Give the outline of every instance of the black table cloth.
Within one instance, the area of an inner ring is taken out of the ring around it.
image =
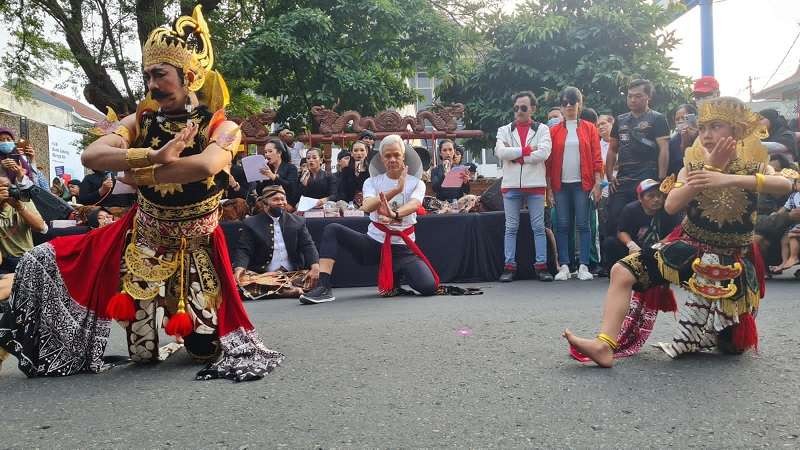
[[[438,272],[442,283],[496,281],[502,271],[504,259],[503,252],[503,240],[505,223],[503,211],[482,213],[428,215],[419,217],[416,232],[417,242]],[[377,267],[359,266],[348,252],[342,250],[334,268],[332,280],[335,287],[352,287],[373,286],[377,285]],[[534,277],[533,265],[534,245],[527,212],[523,211],[520,218],[520,227],[517,243],[518,279],[529,279]],[[305,222],[318,248],[322,238],[324,226],[330,223],[338,223],[365,234],[370,220],[366,217],[343,217],[339,218],[310,218]],[[242,225],[237,222],[221,223],[229,242],[229,248],[233,248]],[[550,258],[551,271],[555,270],[554,261]]]

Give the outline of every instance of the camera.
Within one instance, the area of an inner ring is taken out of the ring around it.
[[[29,189],[21,189],[18,185],[14,184],[8,188],[9,197],[14,199],[18,201],[27,202],[31,200],[30,192]]]

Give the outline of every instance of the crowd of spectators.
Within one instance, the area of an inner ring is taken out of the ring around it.
[[[617,259],[651,245],[666,236],[682,218],[668,215],[663,210],[664,196],[658,188],[662,180],[681,171],[685,151],[699,135],[697,102],[720,95],[718,83],[711,76],[695,81],[692,103],[687,103],[666,114],[651,109],[654,87],[648,80],[633,80],[626,89],[627,111],[617,116],[590,108],[578,87],[564,87],[556,103],[539,116],[539,97],[529,90],[515,94],[509,106],[514,119],[497,130],[495,153],[502,164],[502,179],[499,187],[505,219],[504,242],[504,266],[499,280],[509,282],[516,278],[520,211],[527,210],[533,238],[536,277],[542,281],[586,280],[605,275]],[[302,197],[313,200],[317,209],[336,201],[359,209],[364,201],[364,184],[370,176],[370,163],[376,155],[376,134],[366,129],[330,163],[321,148],[305,148],[290,129],[282,128],[257,151],[265,157],[260,181],[248,181],[242,163],[243,153],[233,160],[221,219],[243,221],[242,241],[232,244],[237,280],[246,285],[263,273],[304,271],[304,280],[317,278],[319,256],[302,218],[294,214]],[[73,224],[95,229],[113,222],[135,203],[136,194],[117,189],[117,173],[100,171],[87,174],[82,180],[55,177],[50,185],[37,165],[35,151],[28,142],[17,139],[12,130],[0,128],[0,299],[4,294],[6,285],[19,257],[34,246],[34,235],[48,233],[48,227],[31,200],[18,194],[35,185],[74,207]],[[800,264],[800,193],[785,198],[759,197],[756,237],[772,273],[777,274]],[[465,158],[463,147],[451,139],[438,140],[434,160],[427,174],[431,198],[454,206],[471,194],[477,178],[477,167]],[[759,111],[769,135],[764,137],[774,171],[797,175],[798,147],[797,119],[790,122],[773,108]],[[292,296],[302,293],[304,283],[295,283],[273,291]],[[556,261],[555,267],[547,265],[548,257]]]

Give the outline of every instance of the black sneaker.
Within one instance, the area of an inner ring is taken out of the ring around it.
[[[513,281],[515,275],[515,271],[507,270],[508,269],[504,270],[499,279],[500,282],[509,282]]]
[[[539,281],[546,282],[551,282],[554,280],[553,276],[550,272],[546,270],[541,270],[543,271],[537,271],[537,277]]]
[[[300,303],[305,304],[317,304],[329,302],[336,300],[330,287],[317,286],[309,292],[302,295],[299,298]]]

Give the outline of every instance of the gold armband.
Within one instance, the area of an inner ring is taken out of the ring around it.
[[[756,179],[756,192],[760,194],[763,190],[765,182],[765,175],[760,173],[756,173],[755,175]]]
[[[149,159],[150,148],[129,148],[126,153],[126,161],[130,168],[142,168],[147,167],[152,165],[152,163]]]
[[[130,132],[130,130],[126,127],[127,126],[121,125],[115,129],[111,134],[114,134],[119,136],[122,138],[129,144],[131,143]]]
[[[677,178],[675,174],[673,174],[663,180],[661,184],[659,189],[662,193],[667,194],[672,190],[682,187],[685,183],[677,181]]]
[[[712,171],[715,172],[722,173],[722,169],[709,165],[704,165],[704,170]]]
[[[133,171],[133,175],[136,182],[138,186],[156,185],[155,172],[156,166],[152,165],[147,167],[134,169]]]

